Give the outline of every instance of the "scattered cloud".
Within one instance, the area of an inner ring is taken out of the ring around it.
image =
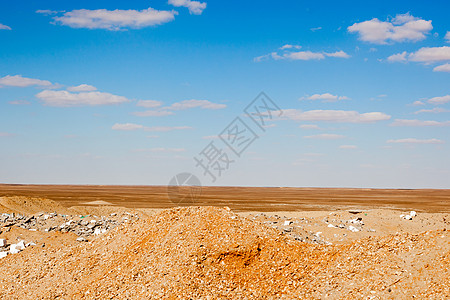
[[[431,109],[422,109],[418,111],[415,112],[415,114],[426,113],[441,113],[450,112],[450,110],[442,108],[436,108],[438,107]]]
[[[302,46],[299,45],[295,45],[287,44],[279,48],[280,50],[293,49],[301,49]]]
[[[133,115],[141,117],[159,117],[171,115],[174,115],[174,112],[170,111],[158,110],[148,110],[146,111],[138,112],[134,112]]]
[[[437,66],[432,70],[435,72],[450,72],[450,63],[448,63],[438,66]]]
[[[437,139],[422,139],[410,138],[407,138],[403,139],[399,139],[395,140],[391,139],[386,142],[389,143],[394,143],[413,144],[440,144],[444,143],[444,141]]]
[[[145,137],[149,138],[159,138],[159,136],[157,135],[149,135]]]
[[[13,134],[5,132],[0,132],[0,137],[8,137],[13,136]]]
[[[58,11],[48,10],[36,10],[36,14],[37,13],[45,15],[53,15],[58,13]]]
[[[387,61],[390,62],[406,62],[407,60],[406,56],[407,56],[408,53],[405,50],[404,52],[392,55],[387,58]]]
[[[84,84],[80,84],[82,85],[68,87],[67,90],[73,92],[82,92],[95,91],[98,89],[95,87],[90,85]]]
[[[337,134],[317,134],[319,135],[304,136],[303,138],[311,139],[315,139],[332,140],[345,138],[345,136]]]
[[[339,146],[339,149],[357,149],[357,146],[353,145],[343,145]]]
[[[168,3],[176,7],[185,7],[189,9],[190,14],[200,15],[206,7],[208,3],[198,1],[186,0],[169,0]]]
[[[450,31],[447,31],[447,32],[444,38],[448,41],[446,42],[450,42]]]
[[[29,105],[32,103],[26,100],[12,100],[14,101],[9,101],[9,104],[14,105]]]
[[[47,88],[53,87],[53,85],[50,81],[23,77],[21,75],[17,75],[11,76],[12,75],[8,75],[0,79],[0,88],[3,87],[7,86],[12,87],[26,87],[33,86]]]
[[[207,100],[197,100],[194,99],[190,100],[186,100],[172,104],[171,106],[165,108],[165,109],[178,110],[184,110],[194,108],[210,109],[212,110],[223,109],[227,107],[225,104],[220,104],[211,102]]]
[[[355,23],[347,28],[348,32],[359,34],[359,38],[360,40],[376,44],[386,44],[389,42],[403,42],[407,41],[416,42],[425,39],[427,34],[433,29],[432,22],[431,20],[427,21],[413,16],[408,13],[404,14],[397,14],[396,17],[386,21],[381,21],[377,18],[359,23]]]
[[[208,136],[203,136],[202,139],[216,139],[220,138],[216,135],[212,135]]]
[[[339,96],[328,93],[323,93],[325,94],[314,94],[310,96],[301,98],[298,100],[323,100],[323,102],[335,102],[341,100],[346,100],[351,99],[345,96]]]
[[[143,125],[131,123],[125,123],[123,124],[117,123],[112,126],[113,131],[114,130],[129,131],[131,131],[141,129],[145,128],[144,127]]]
[[[310,28],[311,31],[314,32],[322,29],[322,27],[317,27],[313,28]]]
[[[442,104],[449,103],[450,101],[450,95],[444,95],[446,96],[436,97],[432,98],[427,101],[428,103],[437,105]]]
[[[344,58],[349,58],[350,56],[342,50],[330,53],[326,52],[299,51],[290,51],[293,49],[300,49],[301,46],[288,45],[281,46],[282,53],[274,52],[254,58],[254,62],[260,62],[268,59],[279,60],[321,60],[327,57]]]
[[[425,103],[421,101],[418,100],[416,101],[411,104],[414,106],[421,106],[425,105]]]
[[[137,102],[136,106],[148,108],[155,108],[161,106],[163,103],[161,101],[153,100],[141,100]]]
[[[67,91],[61,90],[57,91],[51,90],[44,90],[36,95],[36,97],[43,101],[44,105],[50,106],[61,107],[86,106],[92,106],[107,105],[118,104],[123,103],[131,101],[125,97],[97,91],[93,92],[89,92],[71,93]]]
[[[8,26],[0,23],[0,30],[11,30],[11,27]]]
[[[179,152],[184,152],[187,150],[183,148],[165,148],[161,147],[159,148],[141,149],[136,149],[135,152],[162,152],[166,153]]]
[[[138,29],[153,26],[160,25],[174,20],[177,11],[162,11],[151,8],[139,10],[109,10],[103,9],[93,10],[83,9],[66,12],[61,16],[55,16],[54,19],[57,23],[74,28],[100,29],[113,30]]]
[[[413,119],[415,120],[403,119],[397,119],[390,125],[393,126],[413,126],[417,127],[434,126],[450,126],[450,121],[443,121],[425,120],[421,120]]]
[[[311,124],[302,124],[304,125],[300,125],[299,128],[304,129],[312,129],[317,130],[321,128],[317,125]]]
[[[283,112],[283,117],[281,118],[299,121],[324,121],[328,122],[349,123],[370,123],[380,121],[389,120],[391,116],[381,112],[377,112],[361,113],[354,111],[332,110],[319,110],[303,111],[295,109],[284,109]]]
[[[421,48],[417,51],[416,52],[409,55],[409,59],[410,61],[419,62],[429,63],[450,60],[450,47],[448,46],[443,46],[441,47],[425,47]]]

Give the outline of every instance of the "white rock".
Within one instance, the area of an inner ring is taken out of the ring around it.
[[[289,226],[291,223],[291,221],[287,220],[285,221],[284,222],[284,226]]]
[[[414,211],[411,211],[409,215],[412,217],[414,217],[418,214]]]
[[[412,216],[410,215],[406,215],[405,214],[404,219],[408,220],[412,220]]]
[[[8,254],[8,252],[0,252],[0,259],[6,257]]]
[[[0,239],[0,247],[5,247],[6,245],[6,239]]]
[[[352,231],[353,232],[357,232],[360,230],[355,227],[350,225],[348,228],[348,230]]]
[[[336,228],[337,227],[332,224],[328,224],[328,227],[332,228]]]

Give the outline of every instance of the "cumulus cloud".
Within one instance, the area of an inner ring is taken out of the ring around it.
[[[339,146],[339,149],[357,149],[357,146],[353,145],[343,145]]]
[[[73,92],[82,92],[95,91],[98,89],[95,87],[90,85],[84,84],[80,84],[82,85],[68,87],[67,90]]]
[[[408,119],[397,119],[390,125],[393,126],[412,126],[416,127],[435,126],[450,126],[450,121],[442,121],[426,120],[422,120],[412,119],[414,120]]]
[[[322,60],[327,57],[344,58],[349,58],[350,56],[342,50],[330,53],[326,52],[299,51],[291,51],[294,49],[300,49],[301,46],[288,45],[281,46],[280,50],[284,51],[279,53],[278,52],[274,52],[254,58],[254,61],[257,62],[263,61],[268,59],[279,60]]]
[[[190,100],[186,100],[179,102],[175,103],[165,109],[178,110],[184,110],[194,108],[210,109],[213,110],[222,109],[226,108],[226,104],[220,104],[211,102],[207,100],[197,100],[194,99]]]
[[[434,97],[432,98],[427,101],[428,103],[438,105],[448,103],[450,102],[450,95],[444,95],[446,96]]]
[[[450,42],[450,31],[447,31],[447,32],[444,38],[448,41],[446,42]]]
[[[445,143],[441,140],[437,139],[422,139],[410,138],[407,138],[403,139],[395,139],[397,140],[391,139],[386,142],[389,143],[395,143],[414,144],[440,144]]]
[[[140,107],[150,108],[154,108],[158,107],[162,105],[162,103],[161,101],[153,100],[139,100],[136,105]]]
[[[162,111],[154,110],[149,110],[145,111],[139,112],[134,112],[133,115],[141,117],[159,117],[171,115],[175,114],[171,111],[166,111],[160,110]]]
[[[403,62],[407,61],[407,59],[406,57],[408,53],[405,50],[404,52],[392,55],[387,58],[387,61],[390,62]]]
[[[281,118],[299,121],[321,121],[343,123],[369,123],[386,120],[390,120],[391,116],[381,112],[360,113],[356,111],[330,110],[319,110],[303,111],[295,109],[284,109],[283,112],[283,117]]]
[[[131,101],[125,97],[97,91],[93,92],[89,92],[71,93],[69,91],[59,90],[61,91],[48,90],[44,90],[36,95],[36,97],[43,101],[44,105],[51,106],[62,107],[85,106],[90,106],[107,105],[118,104],[123,103]]]
[[[424,47],[420,49],[416,52],[409,55],[409,60],[411,61],[429,63],[450,60],[450,47],[448,46],[443,46],[441,47]]]
[[[300,100],[323,100],[323,102],[335,102],[341,100],[346,100],[351,99],[346,96],[342,96],[334,95],[329,93],[325,93],[323,94],[314,94],[310,96],[301,98]]]
[[[337,134],[317,134],[319,135],[304,136],[304,138],[313,139],[317,139],[332,140],[345,138],[345,136]]]
[[[58,11],[55,11],[46,9],[44,10],[36,10],[36,14],[37,13],[45,15],[53,15],[58,13]]]
[[[426,113],[441,113],[450,112],[450,110],[442,108],[436,108],[438,107],[431,109],[422,109],[418,111],[415,112],[415,114]]]
[[[66,12],[61,16],[54,17],[55,21],[60,24],[75,28],[101,29],[112,30],[122,30],[130,28],[134,29],[138,29],[146,27],[160,25],[174,20],[177,11],[162,11],[151,8],[139,10],[109,10],[103,9],[93,10],[83,9]]]
[[[432,70],[435,72],[450,72],[450,63],[448,63],[438,66],[437,66]]]
[[[48,88],[52,87],[53,85],[50,81],[23,77],[20,75],[16,75],[12,76],[8,75],[0,79],[0,87],[8,86],[13,87],[27,87],[32,86]]]
[[[358,23],[355,23],[347,28],[348,32],[358,34],[360,40],[376,44],[385,44],[389,42],[402,42],[409,41],[416,42],[425,39],[427,34],[433,29],[432,22],[431,20],[429,21],[414,17],[408,13],[406,14],[399,14],[394,18],[387,21],[381,21],[376,18],[366,21]]]
[[[186,0],[169,0],[168,3],[176,7],[185,7],[189,9],[190,14],[200,15],[206,7],[208,3],[198,1]]]
[[[11,27],[8,26],[0,23],[0,30],[11,30]]]
[[[425,105],[425,103],[421,101],[418,100],[416,101],[411,104],[414,106],[421,106]]]
[[[113,131],[114,130],[129,131],[131,131],[141,129],[145,128],[144,127],[143,125],[131,123],[127,123],[119,124],[121,123],[117,123],[112,126]]]

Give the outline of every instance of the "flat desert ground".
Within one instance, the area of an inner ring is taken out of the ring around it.
[[[81,186],[59,185],[5,185],[0,186],[0,299],[296,299],[450,299],[450,237],[448,233],[450,222],[450,190],[283,188],[205,187],[193,198],[169,198],[166,186]]]

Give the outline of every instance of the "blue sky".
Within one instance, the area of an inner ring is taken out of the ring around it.
[[[447,1],[434,1],[433,5],[420,1],[348,1],[344,3],[332,1],[208,1],[171,0],[167,1],[30,1],[0,2],[0,182],[11,183],[130,184],[167,184],[172,176],[181,172],[192,172],[205,185],[363,187],[426,188],[450,188],[450,83],[450,22],[447,15],[450,5]],[[242,111],[262,90],[282,109],[283,115],[272,119],[264,132],[252,126],[258,137],[239,158],[217,136],[237,117],[254,126]],[[213,181],[194,161],[211,142],[234,161]]]

